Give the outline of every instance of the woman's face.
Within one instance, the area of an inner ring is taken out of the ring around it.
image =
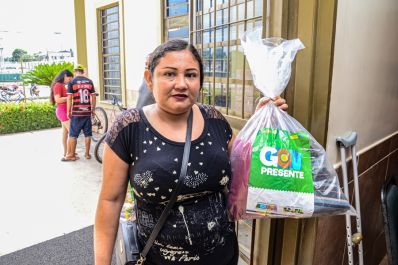
[[[198,62],[189,50],[181,50],[183,51],[168,52],[159,61],[154,70],[153,76],[151,76],[149,71],[146,71],[146,78],[149,88],[153,93],[156,102],[161,109],[172,114],[181,114],[187,111],[196,103],[200,89],[200,71]]]
[[[68,84],[73,78],[74,77],[70,77],[66,75],[64,75],[64,84]]]

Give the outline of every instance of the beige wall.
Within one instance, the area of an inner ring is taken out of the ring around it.
[[[146,55],[161,43],[161,5],[159,0],[146,0],[145,4],[141,4],[137,1],[123,0],[85,0],[86,16],[87,50],[87,58],[88,62],[89,76],[94,82],[97,88],[99,84],[100,72],[97,29],[98,31],[97,18],[97,9],[113,3],[119,3],[119,12],[123,12],[122,4],[124,4],[124,35],[125,52],[124,57],[125,62],[126,90],[138,90],[142,80]],[[122,27],[123,20],[120,18],[120,26]],[[120,44],[122,47],[123,36],[120,37],[121,42]],[[123,34],[123,31],[120,27],[120,33]],[[123,64],[123,58],[121,58],[121,64]],[[127,105],[132,105],[130,101]]]
[[[124,1],[125,15],[124,19],[125,25],[125,49],[126,71],[126,88],[129,90],[138,90],[139,87],[142,81],[146,55],[154,50],[161,42],[161,5],[159,0],[146,0],[140,4],[136,1],[131,1]]]
[[[334,163],[340,160],[335,142],[337,136],[343,135],[351,131],[358,131],[357,151],[362,152],[381,140],[398,131],[398,1],[392,0],[375,1],[371,0],[343,0],[338,2],[333,73],[327,143],[327,151],[330,161]]]
[[[99,1],[91,0],[85,0],[86,22],[86,32],[87,54],[87,61],[88,61],[87,65],[89,78],[93,80],[95,86],[98,88],[99,84],[99,71],[98,48],[97,24],[96,9]]]

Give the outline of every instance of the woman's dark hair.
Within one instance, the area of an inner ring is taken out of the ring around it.
[[[202,87],[204,78],[203,67],[202,59],[201,58],[196,48],[191,44],[190,44],[184,40],[178,39],[174,39],[166,42],[157,47],[150,55],[149,64],[148,68],[153,76],[154,70],[158,64],[160,59],[166,55],[166,53],[170,52],[186,50],[189,50],[195,58],[199,65],[200,75],[200,87]]]
[[[73,77],[73,73],[70,71],[66,69],[64,70],[62,70],[54,79],[51,84],[50,89],[50,101],[52,105],[55,105],[55,101],[53,87],[56,83],[64,83],[64,78],[65,76],[69,77]]]

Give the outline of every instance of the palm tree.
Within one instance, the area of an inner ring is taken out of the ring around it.
[[[73,63],[67,62],[61,62],[63,63],[41,64],[37,65],[34,69],[21,76],[24,83],[26,84],[30,83],[34,83],[38,85],[43,85],[50,86],[53,80],[58,73],[63,70],[67,69],[71,71],[72,73],[74,67]]]

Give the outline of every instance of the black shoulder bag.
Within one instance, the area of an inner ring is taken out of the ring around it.
[[[191,142],[192,122],[193,110],[191,110],[187,122],[187,130],[181,169],[179,178],[175,188],[170,198],[170,199],[162,213],[149,238],[144,248],[141,249],[138,242],[137,233],[137,226],[136,221],[130,221],[120,222],[115,245],[115,253],[117,265],[141,265],[145,263],[146,256],[167,218],[173,206],[177,199],[177,195],[181,189],[187,171],[187,167],[190,151]]]

